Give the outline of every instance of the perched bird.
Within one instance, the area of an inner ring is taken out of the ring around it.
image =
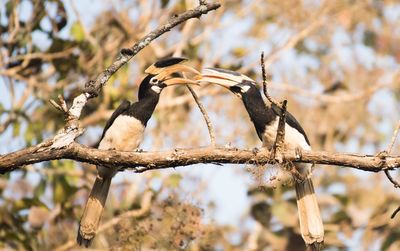
[[[158,102],[161,91],[168,86],[178,84],[199,84],[195,81],[179,77],[179,72],[190,72],[196,74],[200,73],[189,66],[179,64],[185,60],[184,58],[173,57],[164,59],[157,62],[152,65],[145,71],[148,75],[143,79],[139,87],[138,97],[138,101],[134,103],[124,100],[120,105],[113,113],[111,117],[106,123],[98,148],[106,150],[132,151],[137,149],[143,138],[145,128]],[[118,167],[110,168],[109,167],[97,166],[98,174],[90,194],[81,219],[78,230],[77,241],[79,245],[89,246],[96,233],[105,204],[110,186],[112,178],[118,172]]]
[[[195,77],[200,82],[208,82],[220,85],[228,89],[242,99],[245,107],[256,129],[258,136],[263,143],[263,146],[271,150],[275,141],[281,108],[274,104],[270,106],[266,106],[258,89],[255,81],[248,77],[239,73],[223,69],[213,68],[208,68],[203,70],[201,77]],[[299,173],[306,177],[302,182],[295,182],[295,186],[299,217],[301,234],[305,242],[311,249],[316,250],[321,249],[324,236],[324,231],[321,217],[312,181],[310,177],[312,164],[304,163],[295,163],[295,167]],[[285,129],[285,148],[294,150],[298,148],[305,150],[311,150],[310,143],[305,132],[293,115],[287,111]]]

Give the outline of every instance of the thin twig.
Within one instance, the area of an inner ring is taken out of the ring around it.
[[[276,106],[280,107],[279,103],[276,101],[269,95],[268,90],[268,83],[266,71],[265,67],[264,56],[264,52],[262,52],[261,55],[261,66],[262,70],[263,84],[263,92],[266,98],[273,104],[278,105]]]
[[[191,94],[200,110],[206,123],[212,147],[215,147],[215,141],[214,130],[210,119],[206,110],[200,101],[197,94],[196,93],[191,86],[187,85],[186,85]],[[189,22],[192,20],[188,20],[190,21],[186,22],[182,31],[182,37],[181,42],[173,54],[173,56],[182,56],[183,47],[185,46],[185,42],[187,42],[187,38],[189,37],[188,33],[191,29],[193,22]],[[206,1],[199,1],[200,5],[206,5]],[[182,73],[183,77],[187,78],[186,77],[185,73]]]
[[[400,184],[392,177],[388,170],[384,170],[385,175],[386,175],[389,180],[394,186],[396,188],[400,188]]]
[[[394,145],[399,132],[400,126],[400,120],[399,120],[395,129],[392,136],[391,142],[388,147],[387,152],[389,154],[390,154]]]
[[[395,129],[393,133],[391,141],[385,153],[385,157],[390,154],[394,145],[399,131],[400,125],[400,120],[399,120]],[[400,183],[395,180],[391,175],[389,172],[389,170],[384,170],[384,172],[389,181],[393,184],[395,188],[400,188]],[[391,218],[392,220],[400,210],[400,206],[392,213]]]
[[[189,90],[191,93],[202,114],[207,125],[211,143],[212,147],[215,147],[215,141],[214,130],[211,122],[207,112],[206,110],[200,101],[197,95],[191,86],[187,85],[186,85]]]
[[[271,152],[272,154],[273,159],[279,163],[283,163],[281,162],[283,161],[281,152],[284,150],[284,146],[285,142],[284,143],[285,133],[286,116],[287,108],[286,110],[287,103],[287,99],[282,102],[281,114],[280,112],[276,138]]]
[[[392,213],[391,218],[392,220],[400,210],[400,206]]]
[[[400,119],[393,133],[391,141],[386,151],[381,152],[378,156],[381,156],[383,160],[384,162],[387,156],[391,153],[393,146],[395,143],[397,136],[399,132],[400,126]],[[384,172],[387,177],[392,184],[394,184],[395,189],[396,188],[400,188],[400,183],[398,182],[390,175],[389,170],[384,170]]]

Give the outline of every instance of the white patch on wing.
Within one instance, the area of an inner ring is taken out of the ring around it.
[[[141,122],[137,119],[131,116],[123,115],[119,115],[115,120],[111,126],[106,132],[104,137],[101,141],[99,145],[99,149],[107,150],[108,149],[113,149],[121,151],[132,151],[138,148],[143,139],[143,136],[145,128]]]

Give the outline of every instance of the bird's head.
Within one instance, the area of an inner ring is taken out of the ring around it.
[[[207,68],[202,71],[201,75],[200,75],[195,78],[200,82],[207,82],[217,84],[222,86],[228,89],[236,95],[242,99],[246,96],[255,91],[258,92],[258,90],[256,86],[256,82],[252,79],[240,73],[224,69],[216,68]]]
[[[147,68],[145,71],[148,75],[144,78],[140,85],[138,94],[139,100],[149,95],[159,95],[163,88],[168,86],[182,84],[191,84],[198,85],[198,82],[193,80],[182,77],[182,72],[186,72],[198,75],[200,73],[196,70],[188,66],[181,64],[188,59],[180,57],[170,57],[158,61]]]

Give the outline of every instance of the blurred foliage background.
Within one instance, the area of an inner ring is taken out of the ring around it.
[[[222,8],[198,19],[190,20],[155,41],[112,77],[98,98],[91,100],[85,108],[81,122],[86,131],[79,141],[92,147],[98,140],[105,122],[122,99],[136,100],[138,84],[143,77],[143,69],[159,58],[172,55],[185,55],[193,67],[224,67],[246,74],[260,82],[261,74],[259,59],[261,51],[265,51],[267,70],[271,76],[271,92],[276,99],[288,98],[288,108],[299,120],[307,132],[314,149],[374,154],[387,148],[399,117],[400,79],[400,5],[399,1],[357,0],[330,1],[326,0],[276,1],[221,0]],[[116,58],[121,48],[127,47],[175,14],[197,6],[198,2],[189,0],[134,1],[116,0],[101,1],[87,0],[3,0],[0,7],[0,155],[35,144],[53,135],[64,125],[63,116],[47,102],[61,93],[67,101],[72,101],[87,80],[92,79]],[[93,249],[149,250],[304,250],[298,227],[294,190],[289,187],[280,187],[274,190],[261,189],[275,171],[273,167],[197,165],[190,167],[136,174],[126,171],[117,175],[114,180],[99,234],[95,238]],[[75,244],[77,225],[96,173],[94,166],[67,160],[59,160],[29,166],[0,177],[0,250],[61,250],[80,249]],[[400,250],[400,216],[390,220],[390,215],[400,204],[400,196],[383,174],[367,173],[338,167],[318,166],[313,174],[326,231],[326,250]],[[141,147],[146,150],[158,150],[209,145],[207,129],[195,103],[186,88],[169,88],[164,90],[159,104],[146,130],[146,137]],[[251,148],[261,145],[241,101],[218,86],[206,86],[195,89],[209,112],[216,131],[217,144]],[[397,143],[391,153],[398,156],[399,150]]]

